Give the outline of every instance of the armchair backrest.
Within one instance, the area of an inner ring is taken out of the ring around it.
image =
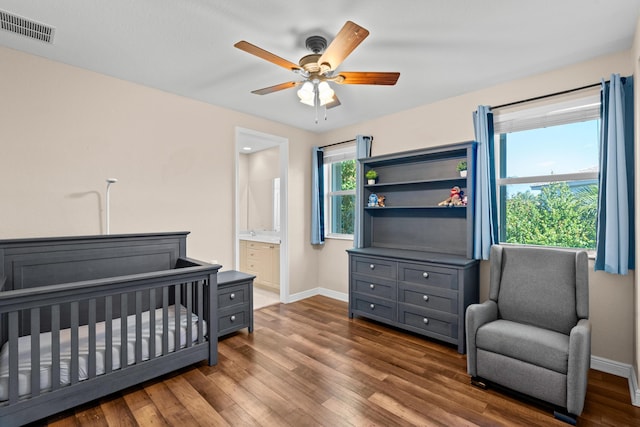
[[[588,266],[586,251],[579,251],[549,248],[494,245],[490,251],[491,277],[489,298],[497,302],[500,318],[536,326],[567,334],[580,318],[588,318]]]

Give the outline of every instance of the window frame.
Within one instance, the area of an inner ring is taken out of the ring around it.
[[[494,114],[494,145],[496,176],[496,196],[498,216],[499,243],[529,246],[541,246],[524,243],[512,243],[506,242],[506,214],[507,186],[521,184],[545,184],[559,182],[571,182],[593,180],[599,181],[600,169],[600,153],[598,153],[597,171],[578,172],[517,177],[504,177],[507,169],[506,142],[506,137],[509,133],[520,132],[554,126],[566,125],[593,120],[600,120],[600,96],[599,91],[592,90],[585,93],[575,94],[568,96],[558,96],[547,99],[540,105],[526,107],[512,113]],[[585,249],[591,254],[595,250],[590,248],[569,248],[578,250]]]
[[[357,174],[356,148],[356,144],[349,144],[340,147],[325,149],[323,154],[324,164],[324,214],[325,238],[343,240],[354,240],[354,234],[332,233],[333,220],[332,214],[333,208],[333,201],[336,196],[351,196],[356,197],[356,187],[352,190],[343,190],[331,191],[332,171],[332,165],[338,163],[351,160],[356,161],[355,173]],[[356,207],[354,202],[354,219],[356,213],[355,211]]]

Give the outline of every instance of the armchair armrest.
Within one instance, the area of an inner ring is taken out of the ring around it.
[[[570,333],[569,344],[569,351],[567,381],[567,408],[568,412],[577,416],[582,413],[587,387],[588,372],[590,367],[591,353],[591,325],[589,319],[580,319],[575,327],[573,327]]]
[[[466,324],[467,356],[467,372],[473,377],[477,376],[476,339],[477,329],[487,323],[498,319],[498,310],[497,303],[492,300],[488,300],[480,304],[473,304],[469,305],[466,311],[465,326]]]

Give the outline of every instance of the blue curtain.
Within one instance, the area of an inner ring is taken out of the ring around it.
[[[472,177],[474,221],[473,258],[487,260],[489,259],[491,245],[498,242],[498,233],[495,170],[494,141],[493,114],[488,106],[479,106],[477,111],[473,113],[474,128],[477,144],[476,149],[475,176]]]
[[[356,171],[356,197],[355,208],[354,231],[354,247],[359,248],[363,247],[363,243],[361,230],[362,218],[362,208],[364,204],[362,192],[362,174],[360,165],[358,164]],[[356,135],[356,159],[363,159],[371,156],[371,149],[372,137],[370,136]]]
[[[600,173],[597,222],[597,233],[595,270],[601,270],[615,274],[627,274],[629,269],[634,269],[635,248],[634,241],[635,236],[634,215],[634,162],[633,107],[633,77],[621,78],[619,74],[613,74],[608,82],[602,82],[601,97]]]
[[[324,222],[324,187],[323,164],[323,149],[318,147],[312,147],[312,176],[311,225],[311,244],[317,245],[324,244],[325,237]]]

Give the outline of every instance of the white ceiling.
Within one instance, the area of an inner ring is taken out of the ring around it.
[[[300,1],[282,0],[0,0],[0,9],[56,28],[52,45],[0,30],[0,45],[201,101],[315,132],[323,132],[516,79],[630,48],[640,12],[639,0],[349,0]],[[308,52],[303,43],[308,35],[323,35],[330,40],[349,19],[369,30],[371,35],[339,66],[338,71],[397,71],[401,73],[397,86],[334,85],[342,105],[328,111],[328,119],[315,124],[313,108],[299,103],[294,88],[262,96],[251,94],[251,90],[300,79],[291,72],[233,47],[237,41],[245,40],[295,63]]]

